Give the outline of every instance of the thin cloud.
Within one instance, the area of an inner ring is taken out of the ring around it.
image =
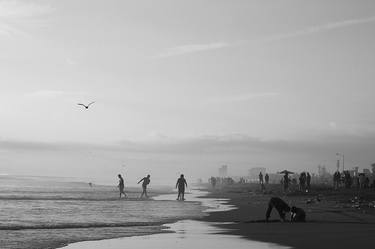
[[[254,43],[269,42],[287,39],[302,36],[311,35],[317,33],[324,32],[341,28],[357,25],[375,22],[375,16],[368,17],[355,19],[350,19],[342,21],[334,22],[318,25],[312,26],[299,30],[287,33],[282,33],[258,38],[258,39],[238,41],[236,42],[217,42],[198,44],[188,44],[175,47],[167,49],[166,51],[154,57],[163,58],[183,55],[187,54],[200,52],[220,49],[225,48],[232,47],[244,44]]]
[[[215,43],[197,44],[191,44],[183,45],[167,49],[166,51],[156,56],[158,58],[164,58],[166,57],[177,56],[192,53],[203,51],[214,50],[232,46],[235,44],[223,42],[213,42]]]
[[[288,33],[278,34],[267,37],[262,38],[258,40],[256,40],[260,42],[264,41],[264,42],[281,40],[296,37],[310,35],[317,33],[323,32],[355,25],[370,23],[375,22],[375,16],[370,16],[370,17],[355,19],[351,19],[338,22],[333,22],[325,24],[313,26],[303,29]]]
[[[276,92],[260,92],[256,93],[250,93],[232,96],[223,96],[210,98],[208,101],[210,103],[225,103],[244,102],[249,101],[257,99],[269,98],[276,97],[280,95],[280,93]]]
[[[35,91],[26,93],[25,94],[24,96],[28,98],[45,99],[50,99],[63,97],[82,96],[86,95],[85,93],[81,92],[70,92],[58,90],[39,90]]]
[[[27,1],[19,1],[15,0],[13,1],[0,1],[0,36],[12,37],[15,36],[29,36],[25,30],[32,26],[45,26],[43,21],[39,18],[51,13],[55,9],[48,5],[43,5],[38,3]]]

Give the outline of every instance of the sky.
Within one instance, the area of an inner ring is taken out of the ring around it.
[[[182,172],[192,179],[205,178],[216,173],[219,166],[227,164],[232,175],[245,175],[250,167],[266,167],[271,172],[286,168],[297,171],[316,171],[317,165],[324,164],[332,172],[336,167],[336,151],[345,155],[345,166],[367,168],[375,161],[375,111],[373,107],[375,50],[375,2],[362,0],[322,0],[310,1],[288,0],[243,0],[138,1],[116,0],[0,0],[0,174],[52,175],[85,177],[99,181],[111,181],[120,170],[132,181],[150,172],[161,182],[173,179]],[[76,104],[96,101],[87,111]]]

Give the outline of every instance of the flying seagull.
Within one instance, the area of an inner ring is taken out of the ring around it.
[[[77,104],[80,105],[86,108],[86,109],[90,108],[88,107],[93,104],[94,103],[95,103],[95,101],[90,103],[87,105],[80,103]]]

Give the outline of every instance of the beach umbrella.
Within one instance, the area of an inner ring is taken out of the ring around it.
[[[283,170],[283,171],[277,173],[282,174],[293,174],[295,173],[287,170]]]

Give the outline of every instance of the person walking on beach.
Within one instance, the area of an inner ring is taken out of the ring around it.
[[[125,192],[124,191],[124,180],[122,176],[120,175],[122,174],[118,174],[119,182],[118,186],[120,194],[120,199],[122,194],[123,194],[126,199],[127,197],[127,196]]]
[[[185,192],[185,186],[187,189],[187,184],[186,179],[185,179],[183,174],[182,173],[179,179],[178,179],[176,184],[176,188],[178,188],[178,195],[177,200],[185,200],[184,196]]]
[[[143,181],[142,186],[143,191],[140,197],[141,198],[143,198],[144,195],[147,199],[148,198],[147,191],[147,186],[150,182],[150,175],[146,175],[148,176],[143,178],[138,182],[138,185],[141,181],[142,183]]]

